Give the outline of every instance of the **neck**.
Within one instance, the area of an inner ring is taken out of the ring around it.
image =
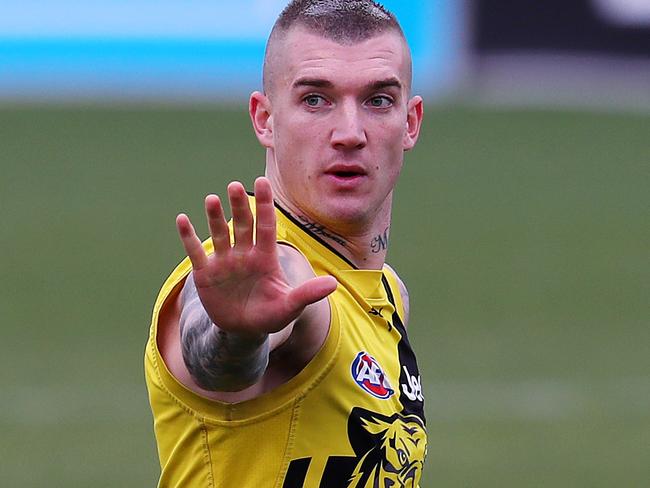
[[[290,214],[305,228],[325,242],[335,250],[346,258],[359,269],[382,269],[386,259],[390,231],[391,211],[391,197],[384,204],[386,208],[378,212],[376,218],[364,224],[353,224],[333,226],[328,226],[318,221],[301,210],[281,202],[280,205]]]

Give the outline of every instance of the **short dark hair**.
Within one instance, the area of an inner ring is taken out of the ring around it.
[[[285,8],[279,16],[273,28],[271,36],[278,31],[285,32],[296,25],[300,25],[313,32],[340,43],[354,43],[365,40],[375,35],[391,29],[402,33],[401,27],[393,14],[380,4],[372,0],[293,0]]]
[[[274,25],[267,43],[264,66],[263,83],[266,91],[268,84],[268,68],[269,48],[274,40],[280,37],[294,27],[301,26],[314,33],[342,44],[353,44],[370,38],[387,31],[394,31],[404,38],[403,32],[394,14],[379,3],[373,0],[293,0],[284,9],[279,16]]]

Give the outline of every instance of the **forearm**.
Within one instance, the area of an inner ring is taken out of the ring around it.
[[[267,334],[251,337],[221,330],[210,319],[204,310],[198,297],[194,296],[188,301],[184,301],[180,321],[182,353],[185,364],[192,377],[201,388],[213,391],[240,391],[258,381],[266,370],[269,354],[269,339]]]

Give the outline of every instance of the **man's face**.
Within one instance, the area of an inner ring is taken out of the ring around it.
[[[267,175],[271,180],[276,198],[291,210],[314,220],[334,230],[346,231],[372,221],[377,214],[390,206],[393,189],[403,164],[403,153],[414,145],[419,131],[422,113],[422,103],[419,97],[408,100],[410,80],[410,56],[404,40],[397,33],[387,32],[352,45],[343,45],[300,28],[293,28],[275,47],[269,61],[270,82],[266,100],[268,117],[265,121],[266,133],[257,137],[268,148]]]

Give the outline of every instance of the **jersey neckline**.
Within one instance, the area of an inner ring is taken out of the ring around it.
[[[306,234],[340,259],[354,270],[361,270],[353,262],[336,249],[330,244],[312,231],[295,217],[276,200],[273,199],[274,207],[280,211],[283,216]],[[254,198],[254,192],[250,191],[246,191],[249,196]]]

